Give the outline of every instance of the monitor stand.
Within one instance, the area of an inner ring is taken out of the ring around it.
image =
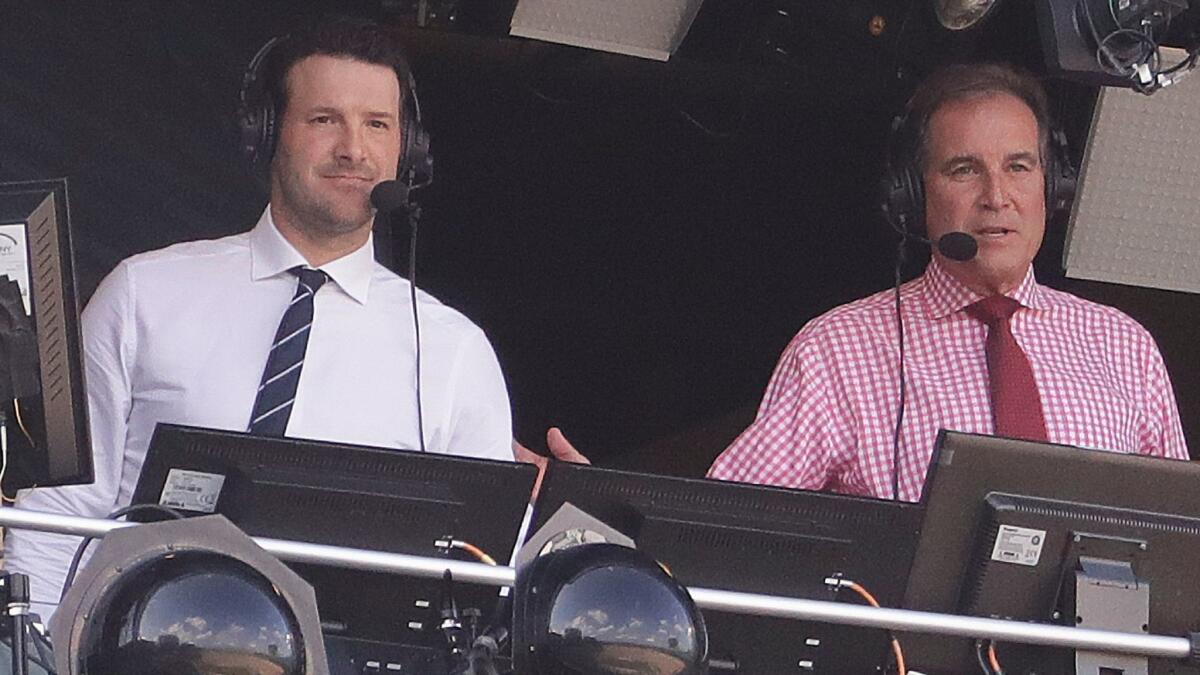
[[[1076,533],[1071,544],[1074,560],[1073,582],[1067,578],[1062,589],[1065,595],[1064,611],[1073,611],[1074,615],[1066,622],[1077,627],[1133,633],[1147,633],[1149,628],[1149,582],[1137,578],[1132,563],[1146,548],[1145,542]],[[1147,657],[1095,651],[1076,650],[1076,675],[1148,675],[1149,670]],[[1088,549],[1104,549],[1105,555],[1088,555]]]

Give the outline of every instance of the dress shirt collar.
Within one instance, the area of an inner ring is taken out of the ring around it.
[[[931,319],[940,319],[955,313],[983,298],[947,272],[935,256],[929,264],[921,280],[924,292],[920,294],[927,314]],[[1016,300],[1024,307],[1037,310],[1046,309],[1049,305],[1047,294],[1040,292],[1041,288],[1037,281],[1031,264],[1022,282],[1016,289],[1006,295]]]
[[[294,267],[307,265],[305,258],[284,238],[275,225],[269,204],[249,235],[252,266],[252,279],[258,280],[282,274]],[[319,267],[347,294],[361,304],[366,304],[371,280],[374,272],[373,237],[369,236],[365,244],[349,254]]]

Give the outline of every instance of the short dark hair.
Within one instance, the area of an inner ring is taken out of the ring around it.
[[[387,66],[396,71],[400,86],[402,108],[404,97],[408,96],[411,80],[411,71],[400,40],[396,32],[378,23],[346,17],[325,17],[285,37],[277,44],[265,66],[264,87],[274,103],[276,119],[282,119],[288,103],[287,78],[293,65],[310,56],[323,55],[348,58],[372,64]]]
[[[1031,74],[1012,65],[994,63],[958,63],[942,67],[923,80],[910,99],[907,108],[907,122],[915,135],[910,141],[917,169],[923,171],[927,160],[928,126],[933,115],[945,104],[995,94],[1009,94],[1023,101],[1033,113],[1038,126],[1040,160],[1044,163],[1048,152],[1051,123],[1047,95],[1040,82]]]

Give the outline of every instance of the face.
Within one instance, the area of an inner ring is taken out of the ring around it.
[[[971,234],[979,244],[977,257],[966,263],[949,261],[936,252],[947,271],[981,295],[1009,292],[1020,284],[1041,244],[1045,229],[1045,186],[1040,154],[1038,124],[1032,111],[1020,98],[999,92],[944,104],[929,119],[926,141],[926,162],[923,172],[926,200],[926,223],[931,241],[956,230]]]
[[[281,226],[292,227],[314,237],[333,237],[357,231],[368,232],[373,215],[368,196],[375,184],[395,177],[401,146],[399,81],[392,68],[341,57],[314,54],[297,62],[287,74],[288,103],[280,123],[279,144],[273,161],[271,175],[273,212]]]

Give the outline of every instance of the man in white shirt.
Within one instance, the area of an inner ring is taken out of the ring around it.
[[[381,26],[334,20],[283,40],[269,50],[277,83],[267,85],[276,121],[264,152],[269,163],[270,203],[252,231],[216,240],[180,244],[125,260],[104,280],[83,313],[83,336],[96,475],[95,484],[28,491],[18,501],[18,507],[101,518],[129,504],[155,424],[163,422],[242,431],[249,429],[283,313],[306,294],[295,269],[319,270],[323,281],[311,296],[311,323],[302,332],[308,343],[291,373],[300,377],[281,405],[271,407],[287,436],[481,457],[513,460],[511,417],[505,384],[492,348],[480,328],[429,295],[419,293],[424,443],[418,435],[415,350],[408,282],[374,262],[370,192],[381,181],[396,178],[403,151],[409,83],[400,49]],[[8,533],[7,569],[29,574],[35,611],[49,619],[78,538],[15,530]]]

